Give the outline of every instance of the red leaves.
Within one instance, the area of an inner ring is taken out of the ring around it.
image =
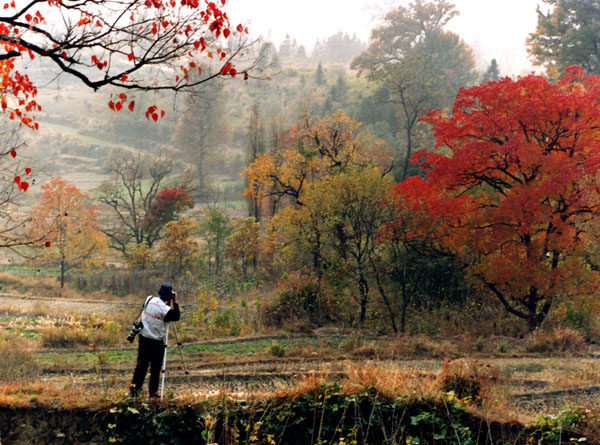
[[[229,73],[231,71],[232,65],[230,62],[227,62],[221,69],[221,74],[225,75]]]
[[[29,187],[29,183],[25,181],[22,181],[20,176],[15,176],[13,179],[13,180],[17,185],[20,191],[27,191],[28,187]]]
[[[149,107],[148,108],[145,114],[147,119],[149,120],[151,119],[155,122],[157,122],[159,118],[158,109],[157,105],[153,105]],[[161,110],[160,113],[160,118],[164,118],[165,114],[165,110]]]
[[[26,169],[25,167],[25,172],[28,176],[31,172],[31,168],[27,167]]]
[[[119,112],[122,110],[125,104],[128,100],[128,96],[124,93],[120,93],[115,101],[111,99],[108,103],[108,106],[112,111]],[[135,101],[131,101],[127,106],[128,110],[132,112],[134,111]]]
[[[108,61],[101,62],[96,55],[92,55],[91,58],[92,63],[100,70],[102,70],[108,66]]]
[[[14,159],[17,155],[17,154],[16,150],[12,149],[10,150],[10,154]]]
[[[128,59],[129,61],[133,61],[135,57],[133,53],[129,53],[131,54],[128,54]]]
[[[46,241],[45,243],[45,247],[48,248],[50,248],[52,244],[52,242],[50,241]]]

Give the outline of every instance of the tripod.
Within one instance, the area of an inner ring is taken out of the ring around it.
[[[164,386],[166,371],[167,353],[170,322],[167,325],[164,343],[164,352],[162,372],[162,379],[160,400],[162,401],[164,392]],[[182,345],[179,340],[175,324],[173,322],[173,330],[175,334],[177,345],[179,349],[181,359],[184,371],[189,385],[189,372],[187,369],[184,359],[182,349]]]

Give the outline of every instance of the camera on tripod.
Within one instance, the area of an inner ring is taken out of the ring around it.
[[[133,326],[127,338],[127,340],[131,343],[133,342],[136,336],[140,333],[143,328],[143,324],[141,320],[138,320],[133,323]]]

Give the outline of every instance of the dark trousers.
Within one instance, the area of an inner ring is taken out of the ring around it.
[[[150,368],[149,393],[151,397],[156,396],[158,391],[160,374],[164,353],[164,344],[162,340],[158,340],[150,339],[140,335],[139,340],[137,361],[132,380],[131,387],[131,394],[136,395],[141,391],[149,364]]]

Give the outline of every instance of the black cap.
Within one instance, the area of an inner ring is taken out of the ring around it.
[[[163,283],[158,291],[158,295],[164,300],[169,300],[173,298],[174,297],[172,289],[173,289],[171,284],[167,283]]]

